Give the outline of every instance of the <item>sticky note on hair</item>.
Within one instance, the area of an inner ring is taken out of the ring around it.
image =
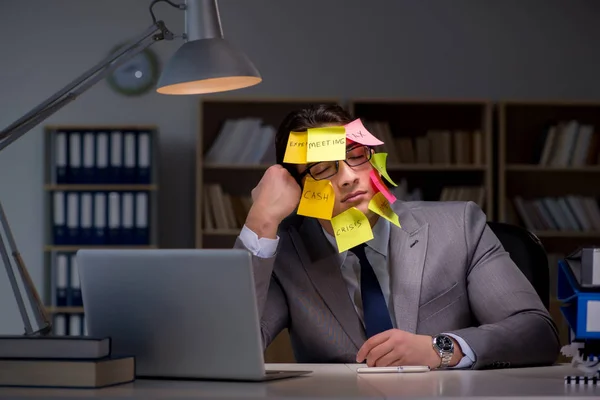
[[[331,221],[338,249],[340,253],[369,240],[373,239],[373,235],[371,227],[366,215],[356,208],[352,207],[332,218]]]
[[[328,180],[315,180],[308,176],[307,176],[305,181],[303,190],[297,213],[297,214],[322,219],[330,220],[332,216],[335,199],[334,191],[330,181]]]
[[[300,132],[295,132],[291,131],[289,135],[288,140],[283,162],[293,164],[307,164],[306,154],[307,156],[307,140],[308,136],[306,131]]]
[[[391,192],[381,179],[380,175],[374,170],[370,170],[370,176],[371,180],[374,185],[376,190],[380,193],[382,193],[385,198],[391,203],[394,203],[397,199]]]
[[[327,161],[344,160],[346,156],[346,136],[345,129],[342,125],[333,127],[311,128],[307,130],[308,135],[307,146],[307,157],[306,161],[309,163],[314,162]]]
[[[381,175],[385,177],[388,182],[394,186],[398,185],[390,178],[386,169],[386,165],[387,153],[374,153],[370,161],[373,166],[377,169]]]
[[[386,219],[399,227],[401,227],[398,216],[391,207],[390,202],[386,198],[382,192],[377,192],[370,201],[368,206],[369,210],[370,210]]]
[[[344,126],[346,131],[346,137],[351,140],[358,143],[365,145],[372,146],[381,145],[385,143],[378,139],[367,130],[360,119],[357,119],[349,123]]]

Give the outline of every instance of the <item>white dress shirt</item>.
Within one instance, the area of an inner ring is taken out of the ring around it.
[[[393,306],[393,301],[391,296],[389,266],[387,260],[387,254],[390,229],[390,223],[383,218],[379,218],[373,229],[374,238],[366,243],[365,253],[378,279],[388,308],[393,326],[397,328]],[[345,251],[339,254],[342,275],[346,283],[349,295],[354,305],[356,312],[364,326],[362,302],[360,287],[360,264],[358,258],[351,252]],[[257,234],[244,225],[239,237],[248,250],[257,257],[268,258],[275,255],[279,239],[258,238]],[[473,351],[461,337],[449,333],[445,333],[455,339],[459,344],[464,355],[460,362],[454,368],[468,368],[476,361]],[[323,229],[324,234],[331,245],[337,252],[337,245],[334,237]]]

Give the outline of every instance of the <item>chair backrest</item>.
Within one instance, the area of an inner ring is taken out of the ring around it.
[[[548,258],[546,252],[539,238],[531,232],[524,228],[514,225],[505,223],[488,221],[488,225],[498,238],[511,258],[531,283],[545,306],[549,311],[550,296]]]

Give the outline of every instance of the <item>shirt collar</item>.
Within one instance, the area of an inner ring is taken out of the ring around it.
[[[373,239],[366,242],[366,245],[373,249],[375,251],[387,258],[387,253],[390,231],[390,223],[384,217],[379,217],[377,223],[372,227]],[[334,236],[330,235],[323,227],[322,229],[327,239],[334,249],[337,251],[337,244]],[[339,254],[341,264],[343,265],[346,257],[347,251],[345,251]]]

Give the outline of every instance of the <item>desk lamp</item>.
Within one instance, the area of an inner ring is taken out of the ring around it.
[[[153,8],[156,3],[164,2],[185,12],[185,33],[179,36],[185,41],[167,63],[158,81],[157,92],[162,94],[183,95],[212,93],[233,90],[247,87],[260,83],[262,79],[259,73],[247,56],[224,39],[216,0],[187,0],[183,3],[177,4],[169,0],[153,0],[149,6],[152,24],[144,33],[107,57],[9,126],[0,132],[0,151],[6,147],[101,80],[114,70],[154,43],[163,40],[172,40],[177,37],[166,26],[163,21],[156,19]],[[0,201],[0,224],[8,243],[8,250],[2,235],[0,235],[0,255],[5,266],[24,325],[26,336],[46,336],[52,331],[52,325],[17,247]],[[20,277],[26,299],[30,303],[36,328],[32,324],[16,277]]]

